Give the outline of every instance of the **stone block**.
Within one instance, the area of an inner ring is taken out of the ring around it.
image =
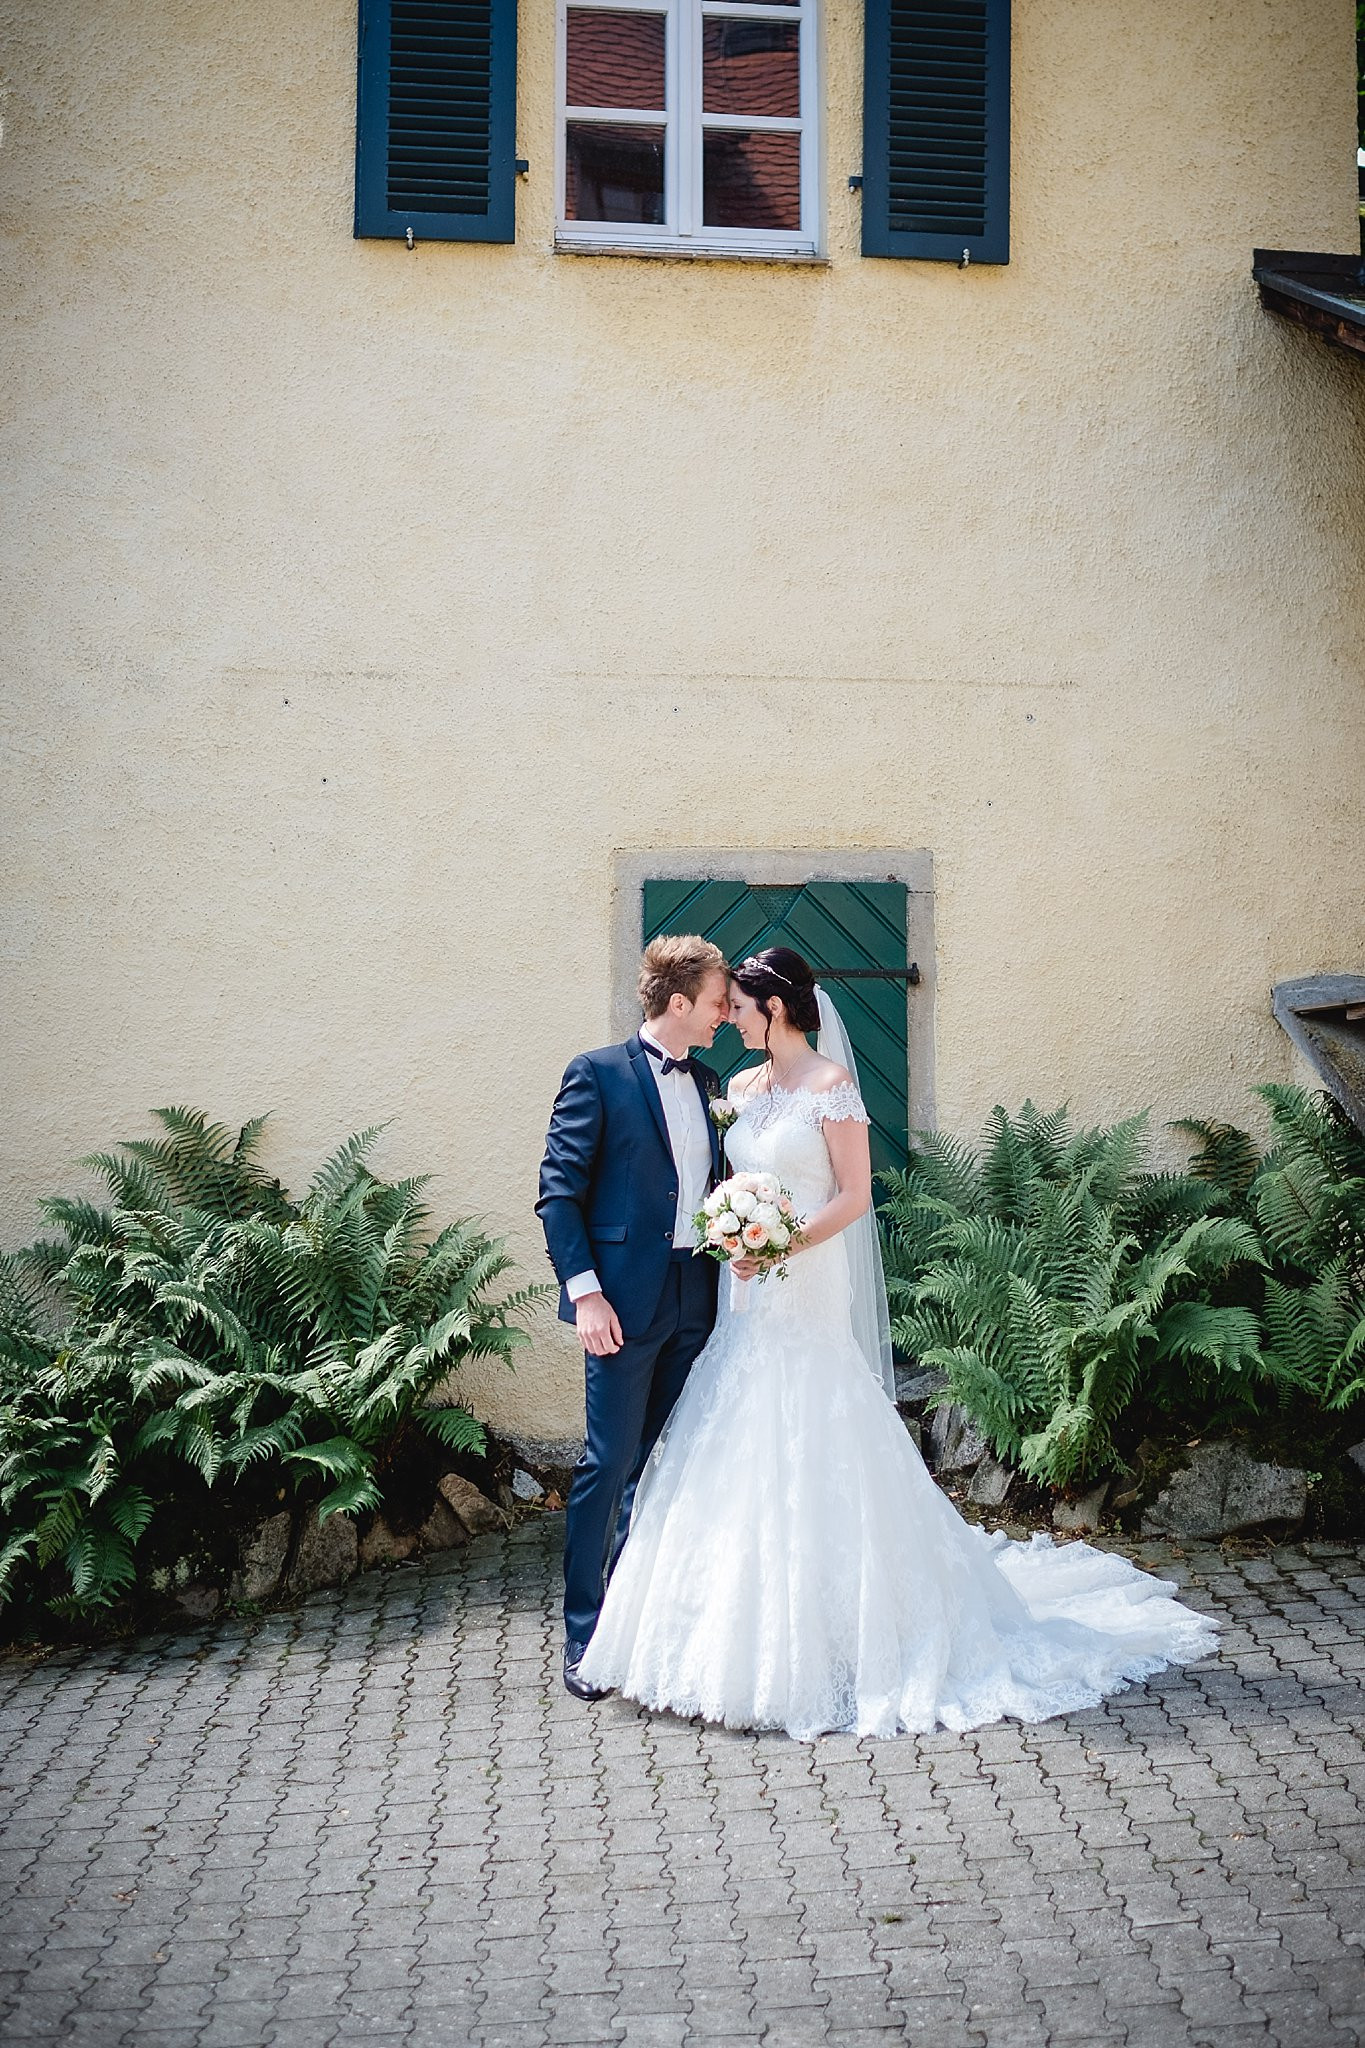
[[[1268,1524],[1300,1522],[1306,1512],[1308,1478],[1304,1470],[1261,1463],[1231,1440],[1199,1445],[1187,1466],[1176,1472],[1143,1517],[1142,1534],[1194,1538],[1215,1538]]]
[[[175,1597],[175,1604],[178,1610],[190,1619],[199,1621],[211,1619],[218,1612],[223,1596],[219,1589],[210,1585],[192,1584],[180,1590]]]
[[[1073,1500],[1060,1500],[1055,1503],[1052,1512],[1053,1525],[1059,1530],[1073,1532],[1097,1530],[1100,1526],[1102,1514],[1109,1491],[1110,1481],[1104,1480]]]
[[[289,1574],[290,1590],[300,1593],[342,1583],[354,1575],[358,1562],[358,1541],[354,1521],[347,1514],[335,1513],[320,1523],[315,1511],[310,1511],[301,1536],[296,1557]]]
[[[468,1541],[469,1533],[464,1523],[443,1498],[438,1496],[429,1514],[417,1533],[418,1545],[423,1553],[437,1552],[459,1547]]]
[[[1016,1476],[1013,1469],[988,1452],[983,1458],[974,1473],[968,1492],[968,1499],[977,1504],[992,1507],[999,1507],[1004,1504]]]
[[[903,1410],[922,1408],[932,1396],[946,1389],[948,1382],[947,1374],[936,1370],[925,1371],[916,1366],[895,1365],[896,1404]]]
[[[471,1536],[510,1527],[511,1517],[505,1510],[490,1500],[470,1481],[456,1473],[446,1473],[438,1483],[438,1492],[442,1501],[454,1514]]]
[[[415,1553],[418,1539],[415,1534],[395,1531],[382,1516],[376,1515],[371,1525],[359,1542],[359,1569],[365,1571],[380,1565],[406,1561]]]
[[[279,1586],[288,1551],[292,1527],[292,1516],[287,1510],[265,1518],[243,1538],[239,1558],[239,1565],[230,1582],[229,1595],[234,1600],[256,1603],[269,1599]]]
[[[947,1403],[934,1410],[930,1429],[931,1461],[937,1471],[949,1473],[970,1470],[980,1463],[987,1450],[986,1439],[959,1404]]]

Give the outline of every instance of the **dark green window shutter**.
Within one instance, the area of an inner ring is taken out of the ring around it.
[[[937,5],[918,5],[909,0],[866,0],[866,22],[862,248],[864,255],[937,260],[1007,263],[1009,255],[1009,0],[939,0]]]
[[[369,237],[510,242],[514,239],[516,0],[361,0],[358,92],[355,235]]]
[[[813,881],[802,885],[765,886],[730,880],[660,879],[645,882],[643,894],[643,942],[665,931],[699,933],[717,944],[733,964],[771,944],[793,946],[816,970],[839,1009],[854,1050],[863,1096],[872,1121],[871,1146],[874,1169],[905,1168],[908,1139],[907,891],[902,883]],[[728,1024],[704,1058],[725,1080],[740,1067],[757,1063]]]

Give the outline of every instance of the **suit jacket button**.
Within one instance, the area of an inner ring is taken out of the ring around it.
[[[671,1242],[672,1240],[673,1233],[669,1231],[665,1231],[663,1234],[665,1241]]]

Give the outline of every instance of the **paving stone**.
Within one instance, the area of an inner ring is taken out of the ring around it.
[[[780,1961],[754,1962],[752,1970],[755,2003],[765,2014],[796,2006],[826,2006],[830,2001],[830,1989],[816,1986],[812,1964],[803,1958]]]
[[[626,2048],[682,2048],[687,2037],[688,2021],[684,2015],[649,2015],[633,2014],[621,2016],[619,2028],[616,2038]]]
[[[552,1995],[548,2003],[547,2029],[557,2048],[577,2043],[598,2043],[613,2040],[616,2003],[614,1997],[589,1994]]]
[[[812,2037],[829,2043],[831,2048],[884,2048],[888,2040],[897,2038],[903,2030],[902,2015],[892,2010],[881,2025],[867,2023],[851,2029],[834,2028],[819,2036]],[[765,2048],[781,2038],[770,2032],[764,2038]]]
[[[681,1969],[661,1967],[618,1970],[616,1987],[616,2012],[619,2017],[672,2016],[689,2007],[690,2003],[683,1991]]]
[[[205,2017],[202,2029],[194,2038],[205,2048],[257,2048],[270,2037],[277,2023],[284,2029],[273,2038],[292,2040],[294,2026],[309,2024],[306,2019],[280,2020],[280,2006],[272,2001],[237,2001],[229,2005],[214,2005]],[[328,2039],[335,2038],[336,2021],[328,2022]],[[131,2038],[135,2048],[140,2036],[135,2030]]]
[[[762,2037],[763,2017],[756,2018],[755,1998],[749,1993],[737,1993],[704,1987],[690,1993],[689,2034],[728,2041]]]
[[[804,2048],[807,2043],[925,2042],[927,2048],[1224,2048],[1336,2048],[1365,2036],[1365,1972],[1355,1936],[1365,1913],[1365,1559],[1348,1545],[1229,1557],[1206,1546],[1145,1547],[1146,1559],[1229,1619],[1220,1655],[1052,1723],[885,1741],[832,1737],[813,1745],[702,1728],[612,1702],[584,1711],[557,1688],[557,1517],[542,1517],[444,1556],[314,1596],[289,1612],[24,1664],[0,1658],[0,1919],[0,2030],[19,2043],[57,2038],[91,2048],[320,2048],[347,2041],[429,2048],[565,2048],[578,2041],[649,2048]]]
[[[614,1929],[611,1935],[613,1959],[619,1969],[664,1967],[676,1961],[674,1951],[678,1938],[666,1920],[657,1925]]]

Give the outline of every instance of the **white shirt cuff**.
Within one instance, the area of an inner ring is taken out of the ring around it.
[[[594,1269],[588,1269],[569,1279],[566,1284],[566,1292],[571,1303],[576,1303],[587,1295],[601,1291],[601,1284]]]

